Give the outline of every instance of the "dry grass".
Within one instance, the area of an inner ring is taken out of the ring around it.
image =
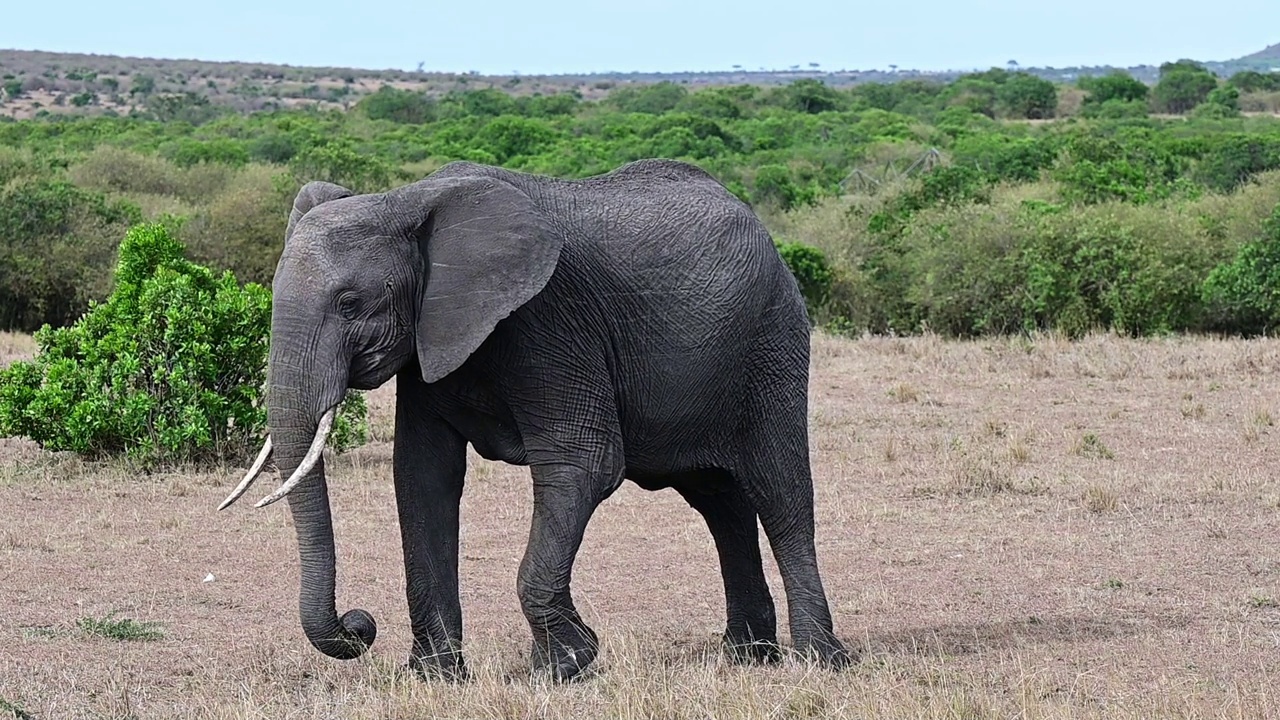
[[[576,599],[605,646],[595,673],[568,688],[534,684],[526,678],[528,633],[514,594],[515,573],[527,533],[530,500],[527,471],[473,458],[464,503],[461,568],[466,648],[476,681],[460,686],[421,682],[400,672],[410,642],[390,472],[392,387],[371,397],[377,442],[330,463],[339,557],[339,610],[367,607],[379,621],[379,640],[365,658],[343,663],[322,657],[303,639],[296,617],[298,566],[286,507],[214,511],[239,470],[132,477],[119,468],[46,455],[25,442],[0,442],[0,700],[40,718],[1113,718],[1259,718],[1280,716],[1275,660],[1280,653],[1280,548],[1274,541],[1280,500],[1272,413],[1280,400],[1280,342],[1091,337],[1073,344],[1056,338],[955,343],[934,338],[839,340],[817,337],[811,391],[819,555],[840,636],[864,653],[863,663],[838,675],[790,661],[777,669],[728,666],[716,652],[724,605],[712,541],[700,519],[672,492],[646,493],[628,483],[601,507],[589,528],[574,574]],[[143,643],[87,634],[76,623],[109,616],[157,624],[164,636]],[[0,357],[13,358],[31,349],[22,338],[0,334]],[[929,402],[900,402],[887,388],[926,388]],[[1198,419],[1182,416],[1187,393],[1206,409]],[[767,559],[769,581],[785,618],[781,582]]]
[[[35,351],[35,344],[33,339],[30,335],[0,331],[0,367],[5,366],[14,360],[30,357]]]

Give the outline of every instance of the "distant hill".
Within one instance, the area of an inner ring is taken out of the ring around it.
[[[1230,60],[1217,62],[1213,61],[1203,63],[1206,67],[1220,76],[1227,77],[1239,72],[1249,70],[1264,72],[1280,72],[1280,42],[1254,53]]]
[[[1241,62],[1266,61],[1280,61],[1280,42],[1255,53],[1243,57],[1238,60]]]
[[[1269,66],[1268,69],[1276,68],[1280,68],[1280,42],[1259,51],[1228,62],[1227,64],[1233,64],[1246,65],[1252,67],[1263,65]]]
[[[127,113],[155,95],[192,93],[215,105],[229,106],[241,111],[302,106],[345,108],[384,85],[436,95],[453,90],[495,88],[515,95],[574,92],[588,99],[598,99],[619,86],[667,81],[693,86],[742,84],[769,85],[787,84],[801,78],[815,78],[836,87],[872,82],[892,82],[913,79],[947,82],[976,69],[929,72],[907,69],[825,69],[813,64],[782,69],[747,69],[737,66],[729,70],[667,73],[611,72],[551,75],[481,75],[393,69],[378,70],[335,67],[307,67],[246,62],[217,62],[188,59],[159,59],[90,54],[0,49],[0,82],[6,87],[0,114],[17,119],[33,116],[43,110],[56,113]],[[1158,81],[1159,64],[1134,66],[1020,67],[1011,61],[1009,67],[1056,82],[1071,83],[1083,77],[1124,70],[1147,84]],[[1234,60],[1203,62],[1206,67],[1224,77],[1243,70],[1280,71],[1280,43]]]

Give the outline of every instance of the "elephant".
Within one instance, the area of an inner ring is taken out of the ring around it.
[[[335,548],[322,450],[347,390],[369,390],[396,378],[393,474],[413,641],[408,666],[425,679],[467,680],[459,590],[459,508],[470,445],[482,458],[530,468],[534,504],[528,542],[517,572],[517,595],[532,636],[531,670],[564,682],[578,676],[597,657],[598,637],[577,611],[569,586],[573,565],[593,510],[628,479],[645,490],[675,489],[704,519],[719,555],[727,617],[722,646],[733,662],[777,662],[782,656],[756,525],[758,516],[784,581],[793,651],[834,670],[848,666],[856,657],[837,638],[816,558],[814,502],[807,429],[811,320],[798,286],[757,214],[710,174],[684,161],[644,158],[587,178],[567,179],[463,161],[450,162],[418,180],[380,193],[359,194],[332,182],[310,181],[296,194],[272,286],[266,390],[267,432],[261,452],[219,510],[239,499],[272,457],[284,481],[258,508],[287,497],[300,554],[300,619],[306,637],[322,654],[339,659],[358,658],[376,638],[376,623],[364,609],[336,615]]]

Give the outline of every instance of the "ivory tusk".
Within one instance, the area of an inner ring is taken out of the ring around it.
[[[231,505],[241,497],[253,483],[261,472],[272,451],[272,441],[269,434],[260,452],[246,475],[238,485],[222,503],[218,508],[219,511]]]
[[[336,406],[326,412],[321,418],[311,446],[301,463],[286,482],[273,494],[261,500],[254,506],[260,508],[275,502],[293,491],[302,480],[312,469],[321,457],[335,418],[337,410]]]

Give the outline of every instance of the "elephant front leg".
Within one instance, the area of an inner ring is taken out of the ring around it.
[[[406,572],[406,592],[414,641],[408,665],[424,677],[433,676],[460,681],[468,677],[462,651],[462,623],[458,576],[459,507],[466,467],[466,441],[448,424],[423,412],[421,404],[412,402],[412,382],[402,379],[398,389],[394,467],[395,485]]]
[[[587,523],[598,504],[616,487],[621,472],[591,472],[575,466],[557,465],[533,467],[534,495],[533,515],[528,545],[518,573],[518,595],[533,635],[532,663],[535,673],[545,672],[557,681],[567,681],[579,674],[596,658],[599,638],[580,616],[571,597],[570,581],[574,559],[582,541]]]

